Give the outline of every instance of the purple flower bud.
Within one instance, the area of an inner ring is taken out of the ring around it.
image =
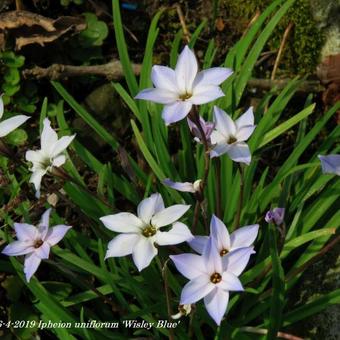
[[[200,118],[200,123],[204,132],[206,139],[209,145],[211,144],[211,142],[210,138],[215,126],[215,123],[206,121],[201,117]],[[189,119],[187,119],[188,123],[191,133],[195,136],[194,139],[196,142],[201,143],[202,143],[202,137],[200,132],[199,129],[196,124]]]
[[[283,223],[284,219],[285,212],[285,208],[275,208],[272,210],[270,210],[266,213],[265,220],[268,223],[275,223],[276,225],[280,225]]]

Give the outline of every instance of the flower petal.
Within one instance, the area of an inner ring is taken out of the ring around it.
[[[240,129],[245,126],[250,126],[254,125],[254,120],[253,107],[249,107],[249,109],[235,121],[235,123],[238,129]]]
[[[178,94],[174,92],[163,89],[155,88],[149,88],[143,90],[139,92],[135,98],[138,99],[148,100],[151,101],[162,104],[170,104],[175,102],[178,98]]]
[[[50,214],[52,209],[50,208],[46,210],[43,214],[41,218],[41,222],[40,222],[39,226],[44,226],[49,227],[49,222]]]
[[[233,74],[233,72],[231,69],[222,67],[215,67],[199,72],[196,77],[193,86],[215,85],[217,86],[224,82],[227,78]]]
[[[163,184],[175,190],[183,192],[189,192],[194,193],[195,191],[194,186],[193,188],[193,183],[187,182],[175,182],[171,180],[168,178],[167,178],[163,180]]]
[[[75,137],[75,135],[71,135],[73,136],[64,136],[59,139],[54,145],[51,151],[51,157],[55,157],[65,150],[71,143]]]
[[[169,256],[174,263],[177,269],[182,275],[191,280],[199,276],[206,274],[204,271],[205,265],[202,256],[194,254],[181,254],[179,255],[175,255]]]
[[[43,129],[41,135],[41,149],[45,151],[46,154],[50,154],[54,146],[58,140],[58,138],[57,134],[51,127],[51,123],[49,119],[45,118],[43,122]]]
[[[208,275],[204,274],[196,277],[185,285],[181,293],[180,304],[191,304],[197,302],[211,292],[214,288],[214,284],[210,282],[210,278]]]
[[[45,242],[46,242],[51,246],[55,245],[56,244],[62,240],[67,232],[71,227],[71,226],[62,225],[58,225],[49,229],[45,238]]]
[[[201,85],[203,86],[198,86],[194,88],[192,98],[191,96],[190,100],[193,104],[198,105],[204,104],[215,100],[216,99],[224,96],[225,95],[221,89],[220,87],[212,85]]]
[[[34,171],[31,176],[29,181],[31,184],[32,182],[34,186],[36,191],[36,197],[39,198],[40,196],[40,192],[42,177],[46,174],[47,170],[44,170],[41,169]]]
[[[169,125],[183,119],[187,116],[190,111],[192,107],[192,103],[189,101],[176,101],[176,102],[164,106],[162,113],[162,117],[165,122],[166,125]]]
[[[15,256],[24,255],[35,251],[34,244],[33,240],[31,241],[24,241],[26,242],[20,241],[15,241],[9,244],[2,250],[2,254],[4,254],[8,256]]]
[[[237,276],[229,272],[224,272],[222,275],[222,281],[216,285],[220,288],[226,291],[243,291],[244,289],[240,281]]]
[[[153,83],[155,87],[176,93],[180,92],[179,91],[177,87],[176,76],[175,71],[170,68],[165,66],[156,65],[152,67],[151,78]]]
[[[213,215],[211,219],[210,228],[210,235],[215,239],[218,250],[220,251],[224,249],[229,251],[230,249],[230,238],[229,233],[226,226],[225,225],[219,218],[214,215]]]
[[[53,159],[52,166],[59,167],[65,163],[66,162],[66,158],[65,155],[60,155],[58,156]]]
[[[150,264],[153,258],[157,255],[158,251],[156,247],[154,246],[152,238],[150,238],[140,237],[133,250],[132,256],[133,260],[139,271],[143,270],[146,267]]]
[[[22,115],[19,115],[12,117],[1,122],[0,123],[0,138],[5,136],[17,128],[30,118],[29,116]]]
[[[258,223],[254,225],[245,226],[240,228],[239,228],[232,233],[230,237],[231,245],[231,250],[238,249],[236,248],[248,247],[252,245],[256,238],[258,233],[259,227]]]
[[[204,303],[208,313],[216,323],[218,325],[220,325],[222,319],[227,309],[229,298],[229,293],[224,291],[223,290],[216,287],[204,298]]]
[[[178,58],[175,70],[177,85],[181,93],[192,93],[192,88],[193,82],[197,74],[198,66],[196,58],[194,54],[191,49],[187,45],[180,54]]]
[[[40,247],[35,250],[35,255],[39,257],[41,259],[48,259],[50,251],[50,247],[48,243],[46,242],[44,242]]]
[[[38,229],[34,226],[29,224],[23,223],[14,223],[15,233],[16,231],[16,236],[19,241],[32,241],[32,242],[37,238],[38,234]]]
[[[214,144],[219,144],[224,143],[226,142],[226,138],[223,134],[216,130],[214,130],[211,134],[211,143]]]
[[[131,213],[125,212],[124,212],[112,215],[108,215],[100,218],[100,219],[105,226],[107,228],[113,231],[122,233],[139,232],[142,227],[143,227],[144,223],[137,217]]]
[[[252,134],[254,130],[257,127],[254,125],[248,125],[240,128],[237,132],[235,138],[236,136],[237,141],[242,142],[242,141],[246,141]]]
[[[24,267],[24,271],[26,278],[26,279],[28,283],[35,272],[36,272],[41,262],[41,260],[34,252],[30,254],[25,256]]]
[[[236,126],[234,122],[230,116],[224,111],[216,106],[214,106],[214,120],[216,124],[215,129],[225,136],[226,140],[231,136],[235,136],[236,132]]]
[[[202,255],[204,260],[207,271],[210,275],[214,273],[222,273],[223,269],[222,263],[222,259],[219,253],[215,239],[211,236],[210,236],[205,247]]]
[[[110,241],[108,244],[107,253],[106,251],[105,259],[109,258],[110,257],[118,257],[125,256],[133,253],[133,249],[141,236],[137,234],[132,234],[126,233],[128,234],[120,234]]]
[[[156,238],[155,242],[159,245],[172,245],[184,242],[193,239],[193,236],[190,231],[186,225],[180,222],[176,222],[169,231],[165,232],[159,231],[156,234]]]
[[[25,159],[30,162],[34,163],[41,162],[43,157],[42,156],[41,150],[32,151],[34,150],[28,150],[25,155]]]
[[[158,212],[162,210],[164,210],[164,203],[162,198],[160,194],[158,193],[154,193],[156,194],[153,194],[149,197],[145,199],[140,202],[137,208],[137,212],[139,219],[141,219],[145,224],[149,224],[153,215]]]
[[[233,161],[248,164],[250,164],[251,160],[251,155],[250,150],[247,144],[243,142],[241,142],[230,145],[228,151],[227,150],[228,155]]]
[[[208,236],[195,236],[194,239],[188,242],[191,248],[197,252],[197,253],[202,254],[207,243],[209,238]]]
[[[39,235],[40,233],[39,237],[41,240],[45,240],[47,233],[49,230],[48,226],[39,225],[38,229],[39,231]]]
[[[217,144],[210,152],[210,156],[211,158],[218,157],[226,153],[228,153],[230,146],[227,144]]]
[[[0,95],[0,119],[2,118],[4,111],[4,105],[2,97],[2,95]]]
[[[223,271],[227,271],[237,276],[239,276],[243,271],[247,265],[249,261],[250,256],[255,253],[254,248],[252,247],[247,247],[245,248],[240,248],[232,251],[226,255],[222,257],[223,265]]]
[[[335,174],[339,176],[340,176],[340,155],[336,154],[332,154],[324,156],[322,155],[318,155],[319,160],[320,158],[322,168],[322,172],[325,174]]]
[[[157,213],[153,216],[151,221],[152,225],[159,227],[165,226],[171,224],[176,221],[183,216],[190,207],[190,205],[186,205],[178,204],[179,205],[174,205],[167,208]]]

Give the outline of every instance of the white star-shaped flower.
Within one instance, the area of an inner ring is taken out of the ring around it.
[[[32,162],[32,166],[29,170],[33,172],[30,179],[30,183],[34,184],[36,191],[36,196],[39,197],[42,177],[49,171],[51,171],[53,167],[59,167],[65,163],[66,159],[65,155],[63,153],[65,150],[74,139],[75,135],[71,136],[64,136],[59,139],[57,133],[51,128],[51,124],[48,118],[45,118],[43,124],[43,129],[41,135],[41,149],[36,151],[31,150],[27,151],[25,156],[27,161]]]
[[[140,271],[149,265],[158,252],[154,244],[161,245],[172,245],[184,242],[194,238],[186,225],[176,221],[191,207],[187,205],[176,204],[165,209],[163,200],[160,194],[156,193],[140,202],[137,209],[137,216],[131,213],[126,212],[105,216],[100,218],[106,228],[122,234],[117,236],[109,242],[107,252],[105,258],[126,256],[132,254],[133,260],[139,271]],[[160,228],[172,224],[172,228],[168,231],[161,231]]]
[[[42,260],[49,257],[50,248],[55,245],[64,237],[66,233],[71,227],[64,225],[59,225],[49,228],[49,218],[51,210],[50,208],[42,215],[41,222],[38,227],[24,223],[14,223],[14,227],[16,232],[17,240],[9,244],[3,249],[2,253],[9,256],[16,256],[25,255],[24,270],[27,282],[29,282],[31,277],[36,271]]]
[[[187,116],[193,105],[201,105],[212,101],[225,95],[218,86],[232,74],[232,70],[227,68],[217,67],[198,72],[198,66],[196,58],[190,47],[186,46],[180,54],[176,66],[174,70],[168,67],[156,65],[152,68],[151,78],[155,88],[143,89],[135,98],[148,100],[165,105],[163,109],[162,116],[167,125],[181,120]]]
[[[219,254],[223,256],[237,249],[246,247],[250,247],[254,242],[257,236],[259,228],[259,224],[250,225],[246,226],[236,229],[233,233],[229,234],[226,226],[220,219],[213,215],[211,220],[210,227],[210,237],[214,238]],[[209,238],[208,236],[195,236],[195,238],[189,242],[190,245],[197,253],[202,254],[207,243]]]
[[[17,128],[30,118],[29,116],[23,115],[17,115],[15,116],[7,119],[1,122],[0,123],[0,138],[4,137]],[[2,96],[0,96],[0,119],[2,118],[4,111],[4,106]]]
[[[253,251],[253,247],[244,248],[240,248],[230,253],[223,257],[221,257],[217,249],[214,239],[210,236],[204,250],[203,255],[187,254],[176,255],[170,256],[178,271],[184,276],[190,280],[184,287],[181,294],[180,304],[192,304],[204,298],[204,303],[209,315],[213,318],[217,325],[220,325],[222,319],[226,311],[229,298],[229,291],[243,291],[243,287],[238,277],[242,272],[248,263],[250,255]]]
[[[228,114],[221,109],[215,106],[214,111],[215,130],[211,133],[211,143],[216,144],[213,148],[210,154],[211,157],[217,157],[227,153],[230,158],[234,161],[249,164],[251,160],[251,156],[249,148],[245,142],[252,134],[255,128],[253,111],[252,106],[241,116],[234,122]]]

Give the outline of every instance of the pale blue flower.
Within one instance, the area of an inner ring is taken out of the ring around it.
[[[270,210],[266,213],[265,220],[268,223],[275,223],[276,225],[280,225],[283,223],[284,219],[285,212],[285,208],[281,208],[277,207],[272,210]]]
[[[51,127],[51,123],[49,119],[45,117],[43,124],[43,129],[41,135],[41,150],[28,150],[25,156],[27,161],[32,162],[32,166],[29,170],[33,173],[30,178],[29,182],[34,184],[36,191],[36,197],[39,198],[40,194],[41,181],[43,176],[54,167],[59,167],[65,163],[66,159],[65,155],[63,154],[66,149],[73,140],[76,135],[68,136],[64,136],[59,139],[57,134]]]
[[[50,248],[55,245],[64,237],[66,233],[71,227],[64,225],[59,225],[49,228],[49,218],[51,210],[50,208],[42,215],[41,222],[38,227],[24,223],[14,223],[14,227],[16,232],[17,240],[11,243],[4,248],[2,253],[9,256],[16,256],[25,255],[24,266],[24,271],[27,282],[29,282],[31,278],[38,268],[42,260],[49,257]]]
[[[219,253],[214,239],[210,237],[204,249],[203,255],[187,254],[176,255],[170,256],[178,271],[184,276],[190,280],[184,287],[181,294],[180,302],[182,305],[195,303],[204,297],[204,303],[209,315],[213,318],[217,325],[220,325],[222,319],[227,309],[229,298],[229,291],[244,291],[243,287],[238,277],[245,268],[253,251],[253,247],[240,248],[233,251],[225,256],[221,257]]]
[[[211,143],[211,135],[215,127],[215,123],[206,121],[201,117],[199,117],[200,119],[200,123],[204,133],[204,134],[209,146]],[[203,143],[203,139],[201,135],[200,131],[196,124],[193,122],[188,118],[187,121],[188,121],[188,125],[192,134],[194,135],[194,140],[199,143]]]
[[[160,194],[156,193],[140,202],[137,209],[137,216],[131,213],[126,212],[105,216],[100,218],[105,227],[121,234],[117,236],[109,242],[107,252],[105,258],[125,256],[131,254],[134,262],[138,269],[140,271],[149,265],[158,252],[158,249],[154,245],[172,245],[184,242],[194,238],[186,225],[178,221],[191,206],[179,204],[165,208],[163,200]],[[160,228],[170,225],[172,223],[172,228],[168,231],[161,231]]]
[[[168,178],[167,178],[163,180],[163,184],[175,190],[183,192],[189,192],[194,193],[200,191],[200,186],[201,180],[197,180],[194,182],[193,183],[189,182],[174,182]]]
[[[198,72],[198,66],[196,58],[190,47],[186,46],[180,54],[176,66],[174,70],[168,67],[156,65],[152,68],[151,78],[155,88],[150,88],[142,90],[135,98],[140,99],[149,100],[157,103],[164,104],[162,115],[166,125],[179,121],[186,117],[190,111],[193,105],[201,105],[212,101],[225,95],[218,86],[232,74],[231,70],[227,68],[217,67]]]
[[[228,114],[221,109],[215,106],[214,109],[214,115],[215,129],[211,135],[211,143],[215,145],[210,154],[211,158],[220,156],[226,153],[234,161],[249,164],[251,160],[251,156],[249,148],[245,142],[252,134],[255,128],[253,111],[252,106],[241,116],[234,122]]]

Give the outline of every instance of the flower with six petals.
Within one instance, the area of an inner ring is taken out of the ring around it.
[[[17,240],[9,244],[3,249],[2,253],[9,256],[16,256],[25,255],[24,266],[24,272],[28,283],[31,277],[36,271],[42,260],[49,257],[50,248],[55,245],[64,237],[66,233],[71,227],[64,225],[59,225],[49,228],[49,218],[51,210],[50,208],[42,215],[41,222],[38,227],[24,223],[14,223],[14,227],[16,232]]]
[[[41,135],[41,149],[33,151],[34,150],[28,150],[26,153],[26,160],[32,162],[33,165],[30,169],[33,173],[30,178],[30,183],[34,184],[36,191],[36,196],[39,197],[42,177],[49,171],[51,171],[53,167],[59,167],[65,163],[66,159],[65,155],[63,153],[64,151],[74,139],[75,135],[71,136],[64,136],[59,139],[57,133],[51,128],[51,124],[48,118],[45,118],[43,124],[43,129]]]
[[[125,256],[131,254],[134,262],[138,269],[140,271],[149,265],[158,252],[154,244],[161,245],[172,245],[188,241],[193,238],[191,233],[186,225],[177,221],[191,206],[179,204],[165,208],[163,200],[160,194],[156,193],[140,202],[137,208],[137,216],[131,213],[126,212],[105,216],[100,218],[105,227],[121,234],[117,236],[109,242],[107,252],[105,258]],[[168,231],[161,231],[161,228],[169,225],[172,224],[172,228]]]
[[[135,98],[140,99],[149,100],[157,103],[164,104],[162,115],[166,125],[179,121],[186,117],[190,111],[193,105],[201,105],[212,101],[225,95],[218,86],[232,74],[232,70],[227,68],[217,67],[198,72],[198,64],[195,56],[190,47],[186,46],[179,55],[175,70],[168,67],[156,65],[152,68],[151,78],[155,88],[150,88],[142,90]]]
[[[188,254],[174,255],[170,257],[181,274],[190,280],[184,287],[181,294],[180,304],[192,304],[204,298],[204,303],[209,315],[213,318],[217,325],[220,325],[222,319],[226,311],[229,299],[229,291],[243,291],[243,287],[238,277],[245,268],[249,260],[250,254],[253,253],[253,248],[249,247],[236,249],[225,256],[221,257],[218,251],[214,239],[210,236],[205,247],[202,255]]]
[[[211,158],[220,156],[226,153],[234,161],[249,164],[251,160],[251,156],[249,148],[245,142],[252,134],[255,128],[253,110],[251,107],[235,121],[225,112],[221,109],[215,106],[214,111],[215,130],[211,133],[211,143],[215,145],[210,153]]]

